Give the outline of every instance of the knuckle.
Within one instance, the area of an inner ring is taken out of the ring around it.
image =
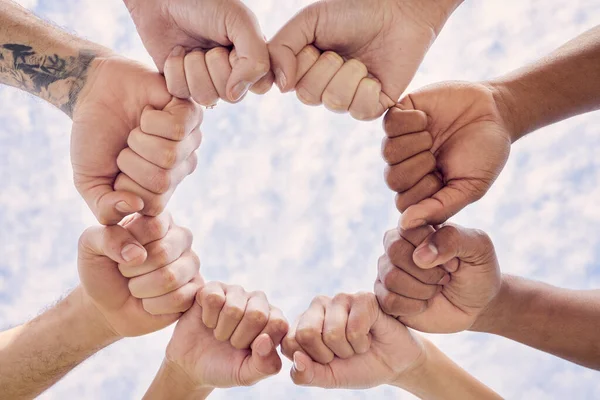
[[[351,299],[351,297],[349,294],[343,293],[339,293],[335,295],[333,299],[333,302],[337,303],[341,303],[345,304],[350,303]]]
[[[267,60],[257,60],[253,63],[252,68],[256,75],[256,77],[261,77],[265,75],[269,72],[271,67],[270,62],[267,58]]]
[[[426,282],[423,282],[432,285],[436,284],[442,279],[445,274],[444,270],[438,267],[430,269],[426,270],[423,270],[424,274],[424,275],[422,279]]]
[[[170,174],[167,170],[160,169],[159,171],[155,172],[152,176],[150,181],[151,186],[150,190],[151,190],[155,193],[160,194],[164,194],[170,189],[172,181]]]
[[[221,309],[223,306],[225,302],[225,298],[219,295],[212,293],[205,296],[203,307],[204,306],[205,306],[211,309]]]
[[[395,265],[400,265],[412,261],[412,256],[413,250],[412,246],[408,244],[402,240],[397,240],[392,242],[386,252],[391,262]]]
[[[346,330],[345,334],[349,342],[353,343],[359,340],[364,336],[356,327],[349,324]]]
[[[326,51],[320,56],[322,57],[329,62],[333,64],[335,64],[341,67],[343,65],[344,61],[342,57],[335,52],[331,51]]]
[[[351,59],[346,62],[347,67],[348,66],[354,72],[361,75],[366,76],[368,75],[368,71],[366,65],[364,64],[360,61],[356,59]]]
[[[303,56],[308,58],[312,60],[314,64],[321,54],[319,50],[315,47],[311,45],[308,45],[303,48],[300,53],[302,53]]]
[[[399,281],[397,273],[398,272],[394,269],[390,269],[392,270],[383,271],[381,276],[380,277],[381,281],[383,285],[386,289],[391,290],[391,288],[396,288],[398,285],[398,281]]]
[[[304,327],[297,330],[296,335],[296,341],[301,345],[305,345],[313,343],[320,339],[322,333],[317,328],[313,327]]]
[[[390,314],[396,314],[397,308],[397,298],[396,294],[388,293],[379,298],[378,299],[382,309],[385,313]]]
[[[171,260],[172,246],[165,241],[161,241],[152,246],[149,257],[153,260],[153,262],[160,266],[164,266],[168,264]]]
[[[244,313],[244,310],[238,307],[234,306],[225,306],[222,311],[224,315],[228,318],[233,320],[237,320],[241,319]]]
[[[161,163],[161,167],[166,169],[170,169],[174,168],[177,164],[179,160],[179,155],[177,149],[173,148],[166,147],[162,149]]]
[[[186,134],[186,128],[185,124],[179,121],[174,121],[171,126],[172,128],[172,138],[179,141],[185,138]]]
[[[337,344],[339,342],[344,338],[345,338],[345,332],[342,331],[338,329],[333,329],[327,331],[323,333],[323,339],[324,343],[328,346]]]
[[[266,324],[268,320],[268,315],[260,311],[249,311],[251,312],[247,312],[245,317],[247,318],[250,325],[254,327],[264,327]]]
[[[337,94],[333,92],[330,89],[326,89],[322,96],[322,100],[326,107],[331,111],[342,113],[348,111],[348,104],[345,104],[343,99]]]
[[[386,137],[384,137],[382,141],[381,151],[384,161],[388,164],[392,164],[394,159],[394,147],[391,140]]]
[[[177,274],[170,268],[165,268],[167,267],[160,269],[160,278],[162,286],[167,290],[168,290],[174,287],[177,283]]]
[[[315,297],[311,303],[312,304],[318,304],[323,305],[327,304],[330,300],[330,298],[326,296],[323,295],[319,295]]]
[[[270,325],[273,332],[282,333],[286,334],[289,330],[289,324],[286,320],[281,318],[276,318],[278,319],[269,320],[268,325]]]
[[[143,201],[147,205],[144,210],[145,214],[155,217],[161,214],[165,210],[168,199],[166,196],[152,196],[149,202]]]
[[[300,84],[296,90],[296,95],[299,101],[300,100],[304,105],[315,106],[321,104],[321,99],[314,95],[301,83]]]

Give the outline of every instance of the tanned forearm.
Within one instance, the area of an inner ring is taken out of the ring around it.
[[[576,115],[600,109],[600,25],[574,39],[546,57],[534,63],[489,83],[494,89],[499,105],[500,110],[511,129],[513,142],[539,128]]]
[[[0,333],[0,378],[1,398],[14,400],[34,398],[54,384],[83,361],[99,350],[117,340],[117,336],[103,324],[103,317],[95,308],[86,303],[78,287],[57,305],[26,324]]]
[[[108,49],[68,34],[36,17],[28,11],[10,0],[0,0],[0,84],[10,85],[42,98],[60,109],[71,117],[81,91],[85,83],[90,64],[97,55],[110,53]]]
[[[501,397],[456,364],[432,343],[421,337],[424,346],[423,361],[420,366],[402,376],[394,385],[408,391],[424,400],[443,400],[447,399],[476,400],[501,399]]]
[[[472,330],[500,335],[589,368],[600,370],[600,342],[597,335],[600,330],[600,290],[577,291],[558,288],[545,284],[516,277],[505,275],[500,292],[473,326]]]

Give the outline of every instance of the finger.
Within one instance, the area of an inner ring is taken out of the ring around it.
[[[216,90],[220,98],[231,103],[227,94],[227,83],[230,77],[232,70],[229,61],[229,50],[224,47],[217,47],[208,51],[205,55],[205,60],[213,86]]]
[[[348,318],[346,330],[346,337],[357,354],[364,354],[369,350],[371,343],[371,336],[369,333],[373,325],[377,319],[379,308],[375,295],[371,293],[362,292],[355,294]]]
[[[416,133],[425,131],[427,127],[428,121],[427,115],[423,111],[411,109],[407,110],[404,110],[396,106],[391,108],[387,113],[383,121],[384,131],[389,138],[393,138],[408,134]]]
[[[418,203],[425,199],[430,197],[443,188],[443,182],[435,172],[429,174],[424,177],[412,187],[401,193],[397,193],[395,200],[397,209],[403,214],[409,207]]]
[[[232,346],[237,349],[247,349],[250,345],[263,330],[268,322],[270,310],[269,304],[265,295],[263,292],[255,292],[251,294],[246,306],[244,314],[241,321],[237,326],[231,337],[230,341]]]
[[[150,243],[161,239],[165,237],[173,225],[173,221],[170,213],[166,211],[155,217],[151,217],[140,214],[136,214],[131,217],[124,220],[120,224],[129,231],[134,238],[144,247]]]
[[[322,102],[322,96],[329,83],[344,64],[344,60],[335,52],[327,51],[322,54],[314,65],[304,76],[299,82],[296,87],[296,93],[299,100],[306,105],[320,105]]]
[[[282,363],[273,343],[268,335],[262,334],[252,344],[252,352],[250,357],[245,360],[240,371],[240,384],[246,386],[252,385],[268,377],[278,373],[281,369]]]
[[[186,252],[190,250],[193,240],[193,236],[189,230],[181,227],[176,226],[171,228],[164,238],[151,242],[145,246],[148,255],[145,261],[140,265],[133,267],[125,265],[119,265],[119,269],[124,277],[132,278],[144,275],[162,268],[174,262],[178,259]]]
[[[323,103],[328,110],[339,113],[344,113],[348,112],[360,83],[368,74],[367,67],[361,62],[354,59],[345,62],[326,87],[322,97]]]
[[[217,340],[224,341],[228,341],[238,325],[240,323],[245,312],[249,296],[240,286],[234,285],[225,287],[226,301],[219,315],[217,325],[214,331],[214,335]]]
[[[323,340],[326,346],[338,357],[344,359],[350,358],[354,355],[354,351],[346,336],[346,327],[351,304],[350,297],[346,294],[338,294],[333,299],[326,307],[325,312],[325,318],[323,328]]]
[[[201,124],[203,116],[201,108],[192,101],[173,98],[163,110],[157,110],[150,106],[146,106],[141,114],[140,127],[144,133],[161,137],[167,139],[178,141],[182,140]]]
[[[117,164],[122,173],[127,175],[142,187],[154,194],[161,195],[168,192],[179,184],[189,173],[189,166],[187,162],[183,162],[172,169],[164,169],[146,160],[129,148],[125,148],[119,155],[117,159]]]
[[[378,261],[378,278],[383,284],[388,291],[410,298],[420,300],[428,300],[432,298],[437,294],[441,287],[437,283],[433,284],[427,284],[423,283],[402,269],[395,266],[387,256],[381,256]],[[447,275],[443,275],[443,277],[440,281],[444,283],[443,280]],[[446,278],[447,282],[450,279]]]
[[[227,23],[226,26],[228,36],[236,50],[238,59],[233,68],[226,86],[227,97],[229,101],[236,102],[242,99],[252,85],[256,83],[270,71],[270,61],[268,49],[257,19],[250,9],[246,7],[243,3],[239,2],[238,7],[234,10],[236,18],[228,19],[234,23]]]
[[[485,263],[493,257],[493,251],[490,252],[493,246],[488,236],[483,231],[468,229],[454,225],[446,225],[433,233],[419,245],[415,251],[413,257],[416,264],[422,268],[428,268],[446,263],[455,258],[457,258],[467,262],[472,261],[480,263]]]
[[[385,313],[398,318],[400,316],[405,317],[417,315],[426,310],[427,306],[427,301],[419,300],[408,298],[392,292],[386,289],[381,281],[378,279],[375,284],[374,288],[374,292],[381,308]]]
[[[267,333],[276,347],[281,344],[283,339],[287,334],[289,329],[289,325],[282,311],[276,307],[270,306],[270,312],[268,321],[266,325],[261,334]]]
[[[226,300],[225,292],[221,283],[217,282],[210,282],[203,286],[196,296],[196,300],[202,308],[202,320],[205,326],[210,329],[216,328],[219,316]]]
[[[282,354],[288,358],[288,359],[292,360],[293,354],[297,351],[301,351],[302,349],[298,343],[296,339],[296,333],[299,321],[299,317],[290,327],[289,331],[284,337],[281,344],[281,348]]]
[[[318,60],[321,54],[321,53],[315,46],[309,45],[304,47],[296,57],[296,61],[297,65],[295,82],[299,82],[314,65]]]
[[[432,138],[429,132],[424,131],[418,133],[410,134],[394,138],[383,137],[382,146],[382,155],[387,164],[392,165],[398,164],[418,154],[431,149],[433,142]]]
[[[143,133],[140,128],[136,128],[130,134],[127,141],[128,146],[132,151],[152,164],[164,169],[172,169],[186,160],[200,146],[202,138],[202,134],[199,128],[192,129],[192,132],[181,141],[175,141]]]
[[[186,75],[184,69],[184,65],[185,49],[181,46],[176,46],[169,55],[166,60],[164,66],[164,75],[169,93],[177,98],[186,99],[190,97],[190,93],[188,89],[188,84],[186,80]]]
[[[80,239],[79,244],[80,257],[85,256],[104,256],[118,263],[126,263],[129,265],[134,265],[142,263],[146,257],[146,251],[132,235],[127,230],[120,226],[116,225],[107,227],[94,227],[86,230]]]
[[[332,388],[336,386],[335,379],[332,368],[327,365],[324,365],[314,362],[309,356],[299,351],[293,354],[293,365],[290,373],[292,380],[296,385],[317,387],[326,388]]]
[[[418,203],[407,208],[405,212],[401,215],[400,226],[404,229],[409,229],[427,224],[433,225],[442,224],[458,212],[468,205],[480,199],[485,192],[485,189],[473,189],[479,184],[466,181],[448,181],[443,188],[430,197],[423,200]]]
[[[324,344],[322,336],[325,313],[325,305],[329,300],[322,297],[316,297],[307,311],[303,314],[298,323],[297,329],[295,333],[295,339],[305,352],[314,360],[325,365],[334,359],[334,353]]]
[[[144,275],[135,277],[129,280],[129,288],[132,295],[138,299],[157,297],[172,292],[188,283],[198,274],[200,263],[198,256],[192,251],[187,251],[178,259],[172,263]]]
[[[399,164],[391,166],[387,166],[384,173],[386,182],[389,188],[397,192],[403,192],[409,189],[419,182],[423,177],[435,170],[436,166],[436,160],[432,153],[425,151]]]
[[[113,191],[113,183],[112,179],[106,179],[84,178],[79,177],[75,183],[77,189],[84,199],[100,223],[104,225],[116,225],[126,216],[139,211],[143,209],[144,203],[140,197],[133,193],[115,188]]]
[[[381,83],[369,77],[368,77],[361,80],[350,107],[349,112],[353,118],[362,121],[366,121],[373,120],[381,116],[389,107],[393,106],[394,102],[382,92],[382,88]]]
[[[218,103],[219,95],[212,82],[210,75],[205,59],[205,53],[199,49],[195,49],[188,53],[185,57],[184,63],[185,73],[191,97],[197,103],[206,107],[212,106]]]
[[[143,308],[151,315],[160,315],[181,313],[185,312],[192,307],[196,294],[202,282],[200,276],[197,274],[197,278],[193,280],[176,290],[164,295],[152,298],[144,298],[142,301]]]
[[[250,87],[250,92],[261,95],[267,93],[273,85],[274,81],[274,75],[270,69],[265,75]],[[229,52],[229,59],[232,69],[234,69],[239,59],[235,47]]]
[[[270,42],[268,47],[271,58],[272,66],[275,76],[276,84],[282,92],[287,92],[295,88],[298,81],[295,80],[297,73],[297,68],[296,57],[304,47],[314,42],[315,38],[315,30],[317,24],[320,4],[314,4],[305,8],[280,29]]]

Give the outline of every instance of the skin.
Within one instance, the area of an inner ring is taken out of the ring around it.
[[[162,76],[137,63],[114,55],[110,50],[70,35],[39,19],[10,0],[0,0],[0,83],[13,86],[37,96],[61,109],[72,119],[71,154],[75,185],[101,224],[116,225],[124,216],[140,211],[149,215],[160,214],[180,181],[194,170],[196,163],[195,149],[199,146],[201,137],[199,129],[202,114],[197,105],[185,100],[173,101]],[[128,143],[129,133],[134,133],[137,142]],[[127,172],[119,176],[121,166]],[[129,146],[136,149],[124,151]]]
[[[409,229],[422,225],[442,223],[468,205],[478,200],[486,194],[502,170],[508,157],[511,144],[520,138],[542,127],[564,119],[600,108],[600,73],[597,66],[600,61],[600,28],[596,27],[572,40],[546,57],[538,61],[497,79],[483,83],[445,82],[429,86],[410,94],[387,113],[384,122],[386,134],[383,144],[383,156],[387,163],[386,178],[389,187],[397,193],[396,201],[397,207],[402,213],[400,228]]]
[[[279,372],[281,368],[281,361],[276,349],[288,330],[288,324],[280,310],[270,305],[262,292],[247,292],[238,286],[214,282],[210,282],[199,291],[194,304],[179,321],[167,348],[164,362],[144,398],[149,399],[161,399],[166,397],[176,399],[202,399],[209,395],[214,388],[224,388],[238,386],[249,386]]]
[[[266,43],[255,15],[240,0],[174,0],[167,2],[159,0],[124,0],[144,44],[160,71],[164,72],[170,94],[182,98],[192,98],[198,103],[205,106],[213,106],[221,99],[230,102],[239,102],[251,88],[254,93],[266,93],[272,85],[273,79],[270,73],[270,61]]]
[[[370,293],[338,294],[333,299],[323,296],[315,298],[307,311],[303,313],[283,341],[282,352],[294,362],[291,372],[292,380],[298,385],[332,388],[364,389],[386,384],[402,388],[424,399],[446,399],[449,392],[459,399],[492,399],[499,398],[494,392],[480,383],[451,361],[429,342],[408,330],[404,325],[381,310],[374,295]]]
[[[314,105],[324,103],[327,108],[336,112],[349,112],[355,119],[368,120],[377,118],[396,102],[414,75],[424,56],[448,18],[462,1],[456,0],[430,1],[364,0],[327,0],[311,4],[303,9],[281,28],[268,44],[276,82],[282,92],[287,92],[295,89],[300,100],[307,104]],[[302,60],[300,56],[310,44],[318,53],[318,57]],[[300,68],[310,60],[314,60],[309,68]]]
[[[79,247],[78,268],[82,284],[55,306],[28,323],[0,333],[0,383],[4,397],[14,399],[28,399],[36,397],[93,354],[124,337],[143,335],[167,327],[193,304],[196,292],[202,281],[198,273],[198,260],[188,256],[191,237],[186,241],[176,237],[185,235],[185,231],[173,225],[169,215],[155,218],[137,216],[132,218],[123,226],[99,227],[86,230],[81,237]],[[144,294],[132,295],[128,286],[128,281],[146,292],[158,295],[147,299]],[[177,279],[167,281],[156,277],[156,273],[172,269]],[[121,274],[120,270],[135,271],[139,268],[148,271],[129,280]],[[168,256],[154,249],[159,248],[172,248],[174,252]]]

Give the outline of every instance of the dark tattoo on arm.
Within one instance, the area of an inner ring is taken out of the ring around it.
[[[51,102],[64,111],[67,115],[72,116],[73,110],[82,89],[86,82],[88,69],[95,56],[92,52],[81,52],[77,57],[71,56],[62,57],[56,54],[39,54],[30,46],[19,44],[11,43],[0,45],[0,82],[20,88]]]

